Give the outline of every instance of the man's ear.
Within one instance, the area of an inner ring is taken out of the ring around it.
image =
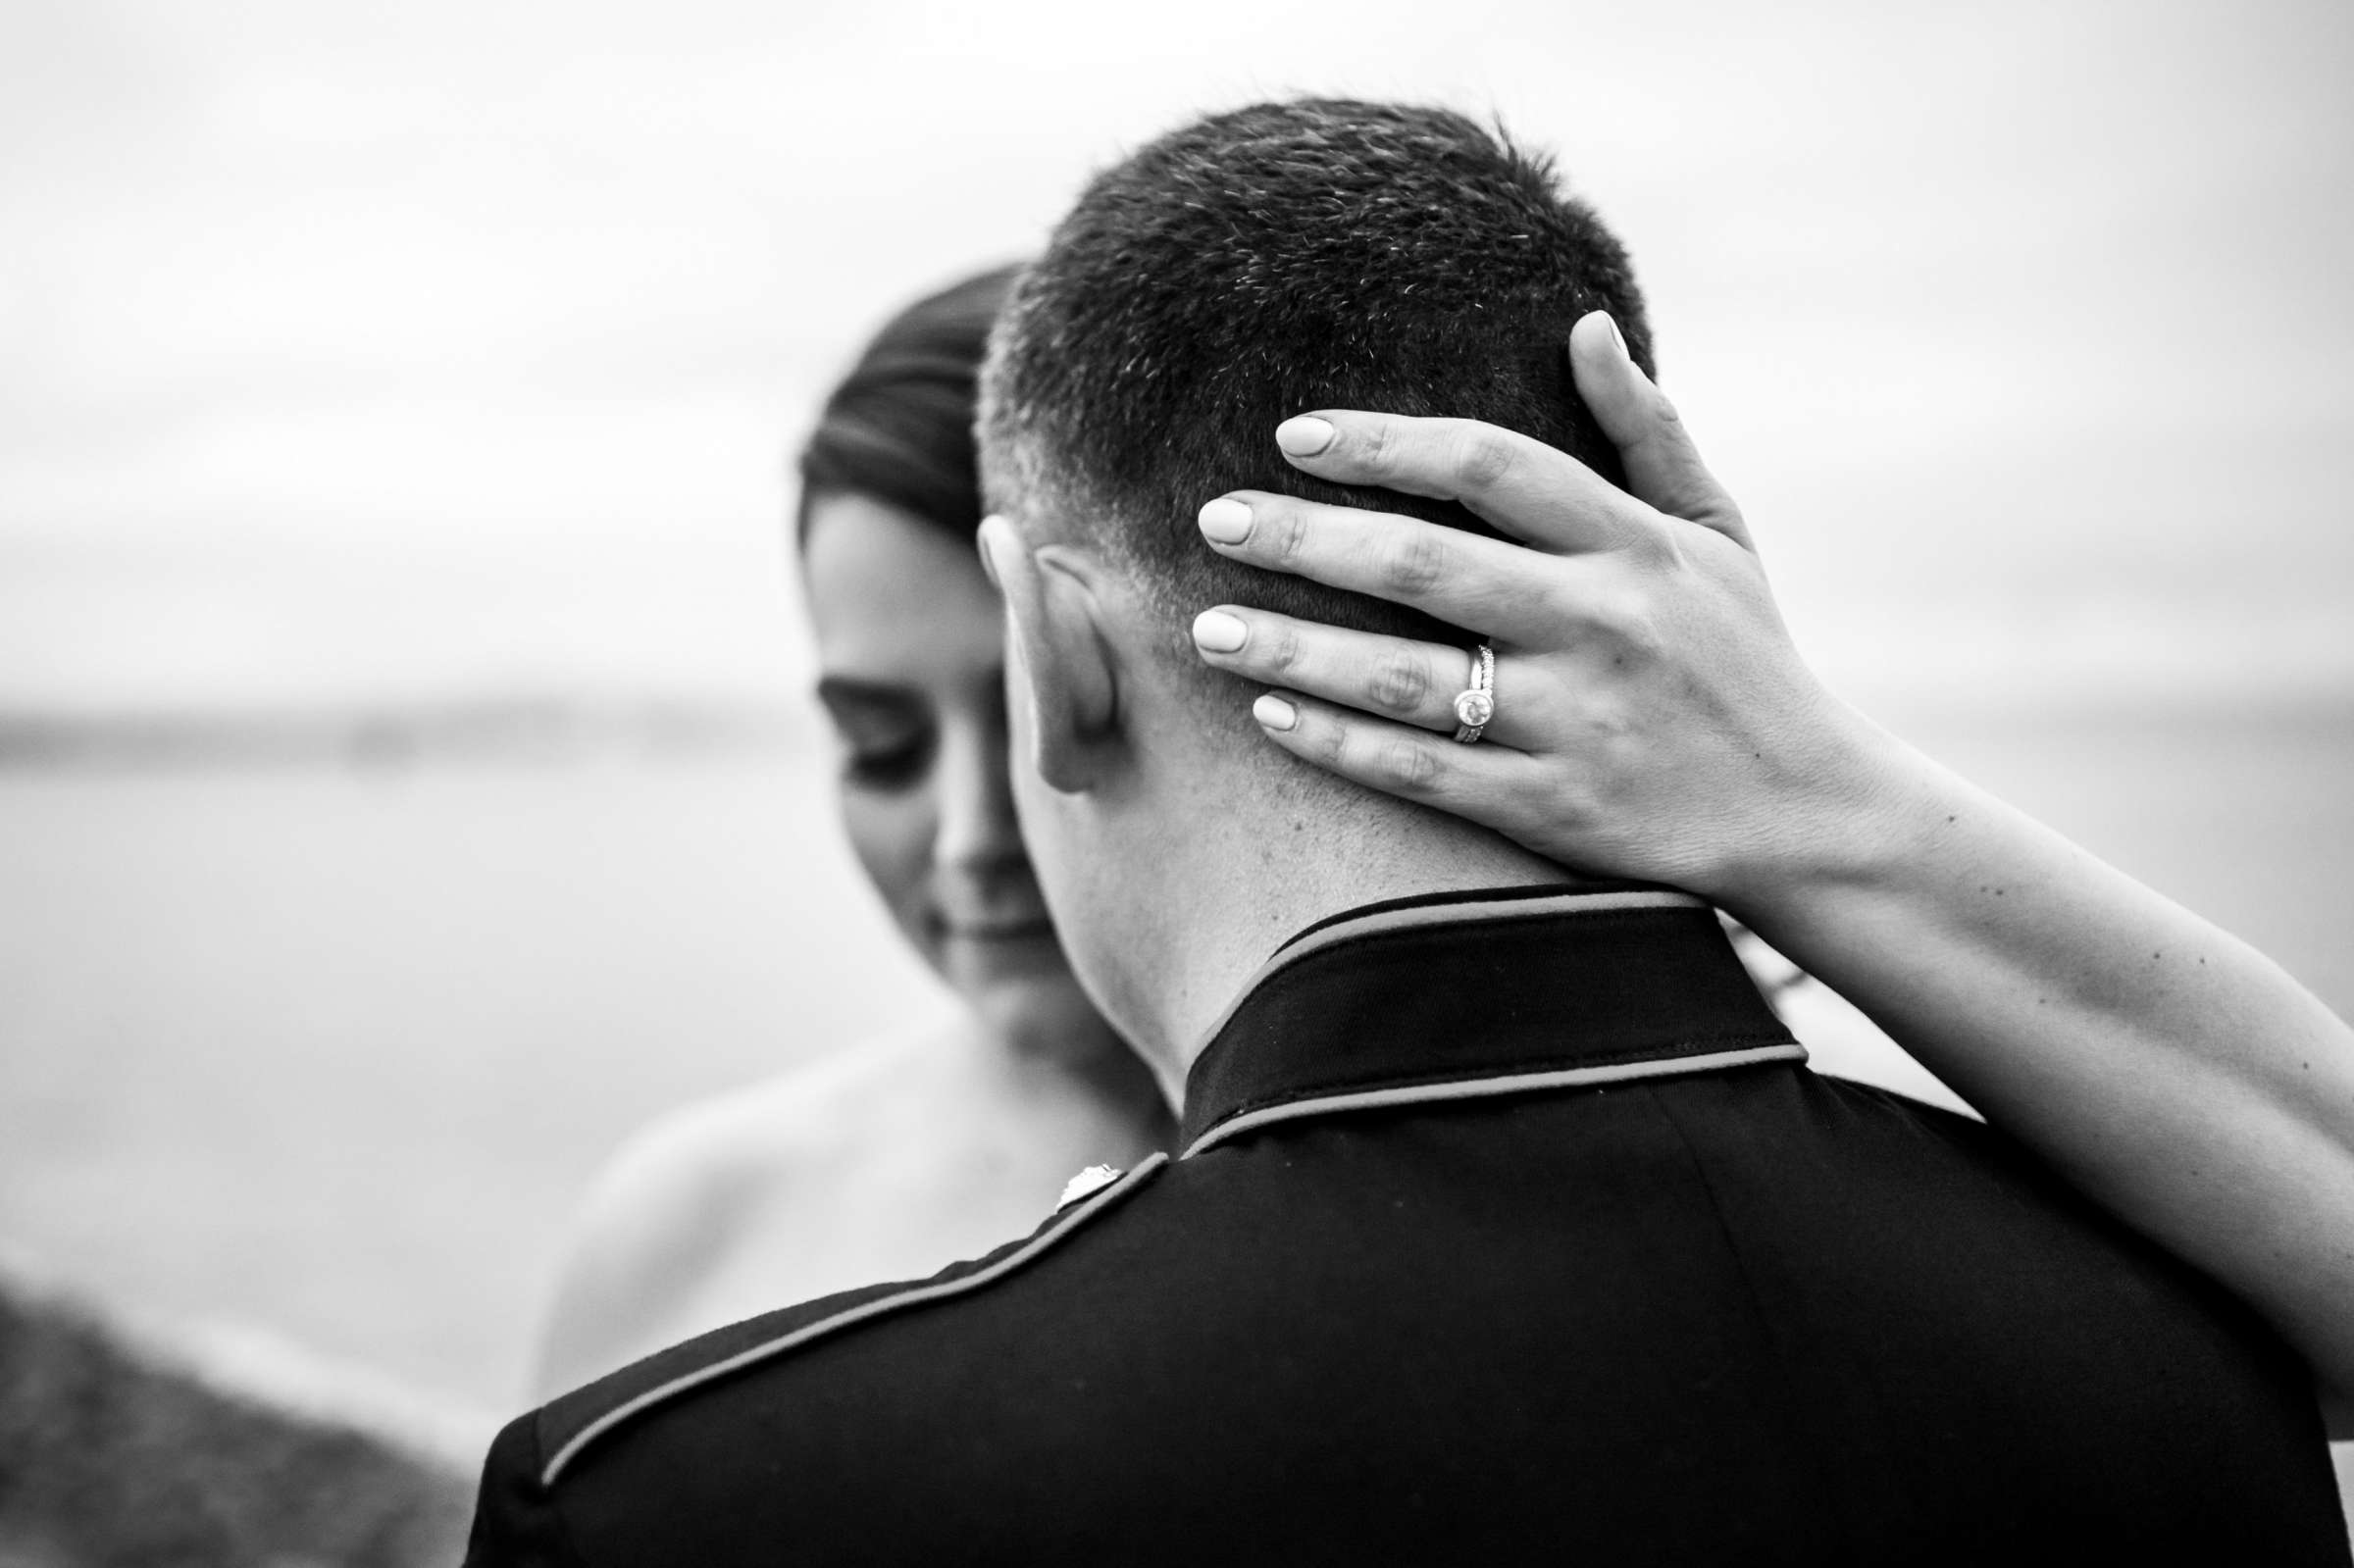
[[[1031,705],[1034,762],[1048,785],[1064,792],[1080,792],[1095,786],[1119,740],[1117,662],[1100,625],[1102,612],[1088,557],[1058,545],[1031,546],[1005,518],[985,518],[977,537],[984,567],[1003,597],[1009,630],[1008,650],[1016,695],[1026,687]]]

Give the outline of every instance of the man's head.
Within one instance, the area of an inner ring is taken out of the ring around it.
[[[1484,531],[1459,506],[1314,481],[1282,462],[1272,431],[1284,418],[1323,407],[1477,419],[1533,434],[1614,476],[1615,457],[1569,385],[1565,341],[1580,315],[1610,310],[1639,364],[1652,364],[1645,315],[1624,250],[1587,208],[1562,194],[1548,163],[1450,110],[1304,99],[1211,116],[1161,137],[1096,177],[1013,290],[983,377],[980,430],[985,498],[1011,522],[1025,558],[1005,584],[1015,629],[1016,713],[1034,722],[1028,749],[1052,796],[1026,780],[1025,826],[1065,930],[1169,893],[1143,861],[1154,845],[1184,839],[1189,864],[1214,865],[1216,829],[1270,803],[1410,833],[1415,814],[1302,768],[1259,740],[1246,714],[1252,692],[1196,661],[1184,631],[1197,611],[1241,601],[1325,622],[1467,643],[1470,637],[1397,607],[1237,564],[1206,548],[1194,523],[1202,503],[1237,487],[1373,506]],[[1135,1028],[1112,996],[1081,940],[1072,955],[1119,1023]],[[1376,859],[1396,846],[1364,840]]]
[[[1283,418],[1323,406],[1478,419],[1535,435],[1614,476],[1615,456],[1570,388],[1564,345],[1575,319],[1597,308],[1612,313],[1638,364],[1653,369],[1644,308],[1624,250],[1587,207],[1562,195],[1550,163],[1448,109],[1304,99],[1217,114],[1165,135],[1096,177],[1012,293],[985,379],[982,434],[995,505],[1022,504],[1139,571],[1175,626],[1218,599],[1242,599],[1326,620],[1401,614],[1393,608],[1237,565],[1202,546],[1193,523],[1200,504],[1228,488],[1265,488],[1324,501],[1364,503],[1485,531],[1451,504],[1338,486],[1304,476],[1281,462],[1270,432]]]

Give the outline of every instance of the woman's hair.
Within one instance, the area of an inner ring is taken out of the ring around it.
[[[859,494],[882,500],[969,541],[982,514],[973,436],[977,379],[991,329],[1019,269],[1009,265],[975,276],[908,306],[882,328],[830,396],[797,460],[801,483],[795,533],[804,544],[813,502],[829,495]]]

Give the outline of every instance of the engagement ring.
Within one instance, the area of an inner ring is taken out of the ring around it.
[[[1495,655],[1491,644],[1480,643],[1473,656],[1470,686],[1454,698],[1454,711],[1459,725],[1453,738],[1458,742],[1469,744],[1477,741],[1495,713],[1494,684]]]

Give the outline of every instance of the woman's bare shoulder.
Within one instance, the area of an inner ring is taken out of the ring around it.
[[[945,1047],[939,1032],[911,1032],[877,1037],[769,1078],[661,1114],[626,1139],[595,1183],[585,1221],[611,1210],[672,1209],[684,1204],[702,1212],[742,1180],[772,1181],[780,1168],[815,1157],[828,1162],[865,1140],[865,1123]]]
[[[661,1180],[662,1185],[723,1183],[744,1174],[746,1165],[762,1176],[774,1176],[777,1167],[814,1156],[830,1160],[864,1142],[876,1119],[889,1116],[908,1092],[921,1093],[956,1064],[954,1029],[938,1027],[883,1036],[752,1084],[677,1109],[652,1121],[624,1144],[611,1167],[617,1179],[634,1173]]]
[[[948,1051],[950,1042],[937,1030],[885,1036],[757,1083],[662,1114],[628,1138],[595,1179],[575,1220],[539,1353],[536,1384],[544,1394],[598,1375],[670,1339],[750,1225],[776,1225],[775,1207],[813,1188],[832,1188],[876,1140],[880,1122],[907,1114],[904,1091],[933,1078],[925,1069]]]

